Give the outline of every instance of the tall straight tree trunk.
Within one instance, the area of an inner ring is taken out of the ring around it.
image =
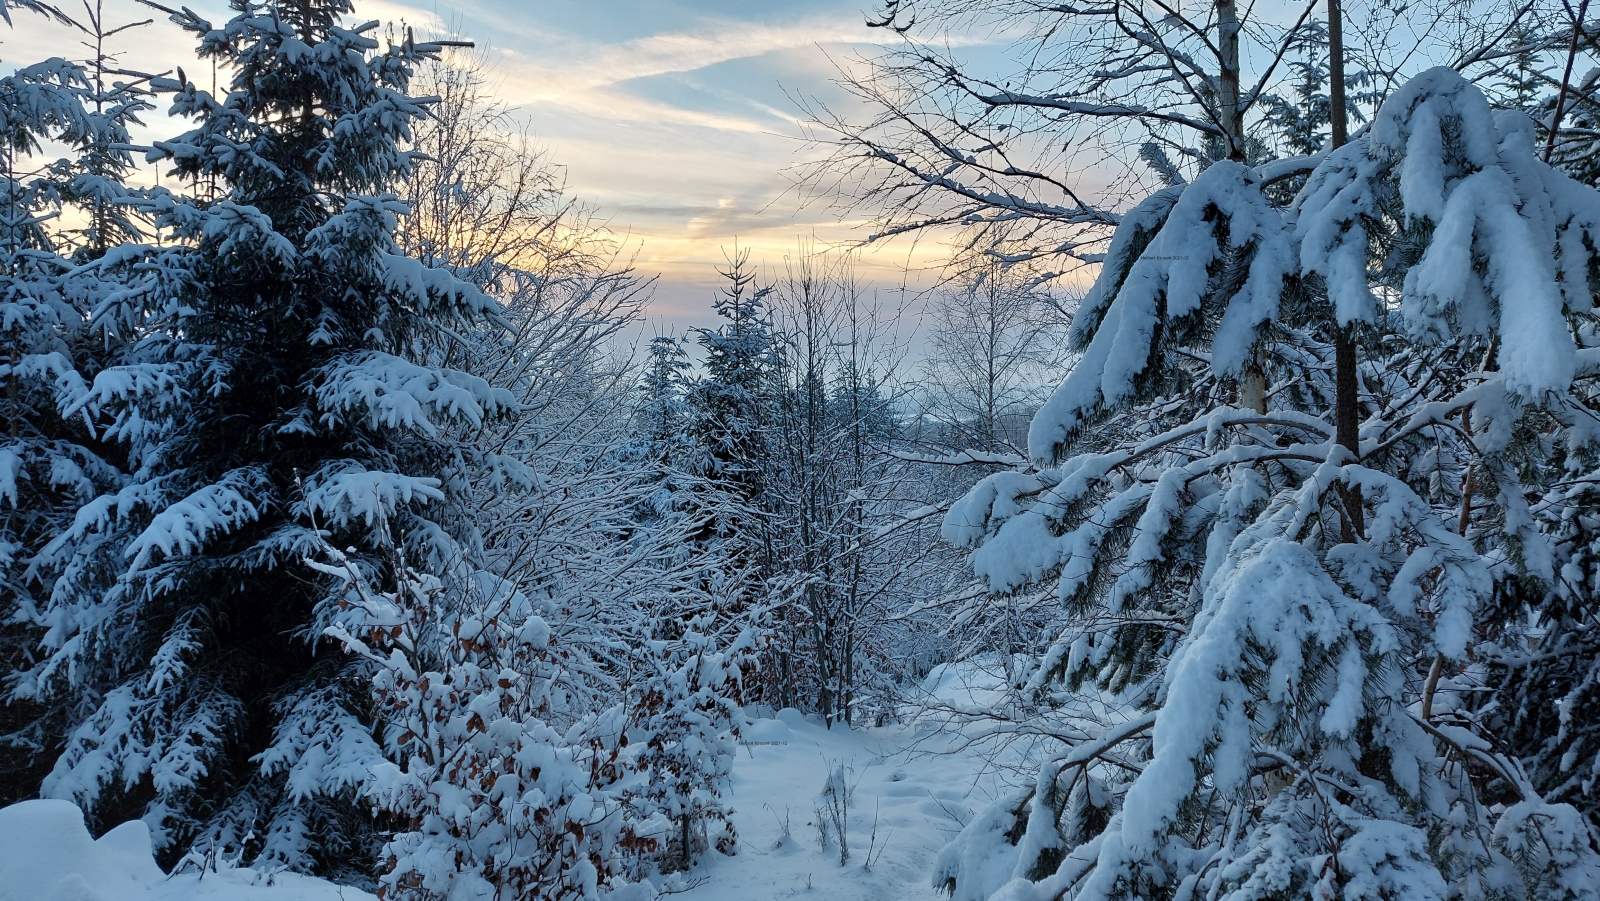
[[[1354,323],[1339,323],[1336,312],[1332,325],[1335,355],[1335,435],[1337,443],[1348,450],[1352,459],[1360,460],[1357,355]],[[1348,132],[1340,0],[1328,0],[1328,17],[1331,149],[1337,149],[1348,141]],[[1360,490],[1352,488],[1344,492],[1346,512],[1343,538],[1349,542],[1364,532]]]
[[[1228,159],[1243,163],[1246,158],[1245,154],[1240,93],[1241,78],[1240,70],[1239,32],[1240,26],[1236,0],[1217,0],[1220,68],[1219,79],[1219,119],[1228,143]]]
[[[1241,103],[1241,69],[1239,45],[1239,22],[1236,0],[1217,0],[1219,43],[1219,99],[1218,118],[1228,143],[1228,160],[1242,163],[1246,161],[1243,115]],[[1241,374],[1238,385],[1238,406],[1263,414],[1267,412],[1267,377],[1261,360],[1254,355]]]

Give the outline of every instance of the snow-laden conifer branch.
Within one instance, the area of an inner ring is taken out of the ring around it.
[[[1322,158],[1290,205],[1266,200],[1247,169],[1216,163],[1192,183],[1171,187],[1126,218],[1074,328],[1084,357],[1032,424],[1031,469],[989,475],[945,516],[945,538],[971,548],[974,572],[990,591],[1008,595],[1053,582],[1067,615],[1026,689],[1037,704],[1064,703],[1064,690],[1091,690],[1149,716],[1148,740],[1117,732],[1066,740],[1062,761],[1115,744],[1130,766],[1089,764],[1082,777],[1105,780],[1104,820],[1078,833],[1062,767],[1052,762],[1029,797],[996,805],[951,846],[934,879],[972,897],[1170,897],[1167,888],[1249,898],[1268,884],[1297,891],[1393,891],[1440,898],[1487,871],[1532,891],[1600,876],[1600,856],[1564,836],[1577,811],[1557,801],[1503,748],[1491,710],[1435,691],[1442,680],[1458,691],[1485,680],[1477,655],[1509,639],[1491,603],[1513,584],[1554,586],[1559,551],[1538,523],[1556,507],[1532,505],[1513,469],[1556,465],[1537,435],[1558,429],[1567,452],[1587,457],[1595,434],[1575,379],[1592,338],[1591,206],[1600,196],[1535,159],[1526,120],[1492,113],[1479,92],[1452,71],[1431,70],[1391,95],[1368,133]],[[1359,462],[1337,444],[1322,405],[1297,403],[1297,389],[1271,393],[1268,412],[1234,406],[1222,389],[1255,365],[1271,379],[1321,390],[1328,373],[1317,355],[1303,353],[1306,331],[1351,323],[1383,337],[1364,344],[1367,414]],[[1518,815],[1488,806],[1500,796],[1541,811],[1552,853],[1533,871]],[[982,852],[1003,836],[1017,864],[1005,888],[977,868]],[[1374,237],[1411,242],[1404,266],[1374,254]],[[1451,483],[1429,472],[1449,455],[1472,475]]]

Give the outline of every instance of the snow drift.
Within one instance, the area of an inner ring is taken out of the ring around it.
[[[373,901],[374,895],[303,875],[226,866],[203,873],[194,870],[169,876],[154,861],[150,830],[142,820],[124,823],[95,840],[87,830],[82,812],[75,804],[61,800],[31,800],[0,809],[0,901]]]

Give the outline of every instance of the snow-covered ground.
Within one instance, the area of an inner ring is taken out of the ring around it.
[[[244,868],[167,876],[154,862],[148,828],[139,820],[120,825],[95,841],[86,829],[81,811],[69,801],[35,800],[0,809],[0,901],[376,901],[366,892],[291,873],[270,874]]]
[[[815,898],[829,901],[943,899],[946,895],[932,886],[931,877],[940,848],[1008,787],[985,756],[963,748],[960,737],[932,730],[926,718],[880,728],[828,729],[790,709],[747,728],[733,774],[732,807],[741,842],[737,856],[707,855],[692,874],[685,901],[762,901],[787,898]],[[818,810],[829,773],[842,764],[853,793],[847,832],[850,860],[841,866],[836,841],[819,842]],[[993,701],[996,680],[968,665],[937,668],[924,685],[930,699],[962,706]]]
[[[787,898],[888,901],[943,898],[930,879],[939,849],[1004,789],[1002,776],[983,755],[961,748],[959,738],[932,729],[926,719],[874,728],[826,728],[790,709],[746,727],[732,779],[733,820],[741,836],[738,853],[730,858],[709,852],[691,874],[675,876],[670,886],[683,901],[763,901]],[[0,901],[374,901],[369,893],[287,873],[271,875],[244,868],[167,876],[153,862],[148,831],[141,822],[126,823],[94,841],[77,807],[65,801],[32,801],[0,809]],[[937,669],[925,685],[931,698],[962,704],[992,700],[993,680],[969,666]],[[851,859],[841,865],[836,835],[819,841],[819,810],[829,775],[841,769],[851,795],[846,832]]]
[[[749,729],[733,773],[733,820],[740,833],[740,851],[733,858],[708,855],[691,876],[696,886],[682,896],[687,901],[729,901],[813,897],[835,901],[858,899],[930,899],[938,897],[929,880],[939,848],[991,800],[989,780],[980,775],[983,763],[970,755],[923,755],[905,750],[918,733],[901,727],[828,730],[787,710],[775,719],[758,721]],[[852,796],[846,835],[851,860],[841,865],[837,840],[819,841],[821,795],[830,775],[841,766]],[[939,747],[944,739],[922,735],[921,748]]]

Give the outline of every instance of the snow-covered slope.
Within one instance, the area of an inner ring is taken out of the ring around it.
[[[0,809],[0,901],[375,901],[369,893],[288,872],[271,875],[247,868],[167,876],[154,862],[148,828],[141,821],[126,822],[95,841],[87,830],[80,809],[65,800],[34,800]]]

